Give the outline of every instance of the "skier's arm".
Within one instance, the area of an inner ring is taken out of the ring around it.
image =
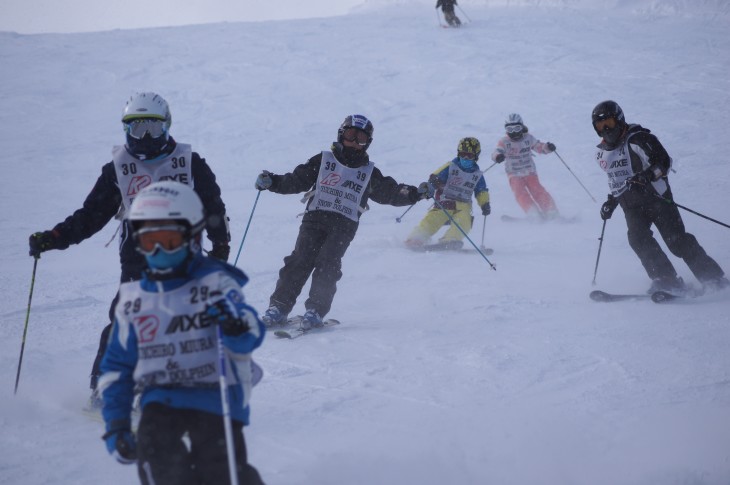
[[[191,171],[194,184],[194,189],[200,198],[205,210],[207,216],[206,227],[207,236],[214,246],[219,245],[228,245],[230,240],[230,235],[227,221],[226,208],[221,196],[221,191],[216,179],[215,175],[205,160],[197,153],[193,151],[191,165]]]
[[[482,207],[487,203],[489,203],[490,199],[489,192],[486,183],[485,178],[482,176],[479,181],[478,181],[474,191],[474,195],[476,199],[479,206]]]
[[[634,170],[637,173],[643,170],[651,174],[650,180],[656,180],[667,175],[671,164],[671,159],[665,149],[654,135],[646,131],[639,131],[630,138],[629,146],[631,147],[633,154],[639,156],[642,163],[642,167],[635,167]]]
[[[133,373],[138,359],[137,338],[133,326],[128,322],[121,323],[115,318],[108,345],[100,366],[102,374],[99,380],[99,392],[103,399],[102,415],[106,424],[106,432],[111,431],[129,426],[134,394],[134,382]]]
[[[505,143],[503,139],[500,139],[498,142],[496,147],[491,156],[492,160],[497,163],[501,163],[505,160],[506,152]]]
[[[370,182],[370,192],[369,197],[377,203],[395,206],[400,206],[411,205],[417,202],[422,198],[422,194],[418,194],[418,188],[410,185],[397,183],[393,178],[384,176],[377,167],[374,167]]]
[[[322,158],[321,153],[310,158],[306,163],[298,165],[291,173],[280,175],[270,174],[272,183],[268,190],[281,194],[292,194],[304,192],[310,190],[316,182]]]
[[[221,276],[218,289],[211,293],[212,300],[207,309],[207,314],[221,325],[224,346],[235,354],[249,354],[261,345],[267,330],[255,310],[246,303],[239,283],[228,275],[221,273]]]
[[[86,198],[82,207],[52,229],[55,237],[54,249],[66,249],[72,244],[77,244],[98,232],[111,220],[118,211],[122,201],[114,169],[113,163],[109,162],[102,167],[102,172],[91,191]]]
[[[449,170],[450,162],[447,162],[431,174],[428,181],[437,189],[443,188],[448,180],[448,174]]]

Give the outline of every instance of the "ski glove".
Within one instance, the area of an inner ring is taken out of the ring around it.
[[[637,190],[644,191],[648,186],[653,179],[653,173],[651,169],[646,169],[626,181],[629,186],[629,190]]]
[[[126,428],[120,428],[106,433],[102,438],[105,440],[108,452],[120,463],[125,465],[134,464],[137,460],[137,451],[136,440],[130,429]]]
[[[417,191],[419,195],[419,199],[428,199],[433,197],[435,192],[435,188],[431,183],[427,182],[422,182],[418,187]]]
[[[610,219],[614,211],[619,203],[618,199],[613,196],[614,195],[609,195],[607,200],[602,204],[600,212],[601,217],[603,221]]]
[[[212,249],[208,252],[208,256],[215,258],[222,261],[227,262],[230,252],[230,247],[228,243],[213,243]]]
[[[273,181],[271,177],[270,178],[271,173],[265,170],[257,177],[255,184],[255,188],[261,191],[269,189],[272,185]]]
[[[547,142],[546,145],[546,146],[548,153],[554,152],[556,150],[556,146],[551,142]]]
[[[58,240],[59,234],[54,231],[43,231],[41,232],[37,232],[31,235],[29,239],[29,255],[34,257],[39,258],[41,253],[53,249],[59,248]]]
[[[502,163],[505,159],[505,155],[502,153],[500,153],[496,155],[495,159],[494,159],[496,163]]]
[[[481,206],[482,214],[482,215],[486,216],[490,214],[491,212],[491,207],[489,202],[486,202],[485,204]]]
[[[224,335],[231,336],[238,336],[250,330],[250,326],[246,320],[237,316],[237,312],[231,308],[230,304],[226,299],[222,299],[206,307],[206,313],[209,318],[213,319],[214,323],[219,324]]]

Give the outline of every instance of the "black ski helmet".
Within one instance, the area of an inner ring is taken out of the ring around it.
[[[365,152],[369,147],[373,140],[373,136],[374,128],[372,123],[368,118],[363,115],[358,114],[354,114],[346,117],[338,130],[337,142],[341,144],[343,141],[343,137],[344,131],[348,128],[356,128],[361,130],[368,135],[368,142],[362,147]]]
[[[619,105],[614,101],[610,100],[606,100],[596,105],[592,112],[592,124],[596,133],[604,139],[608,144],[613,145],[619,140],[627,125],[626,124],[623,111]],[[596,127],[597,121],[605,120],[611,118],[615,119],[616,124],[613,128],[605,127],[600,132]]]

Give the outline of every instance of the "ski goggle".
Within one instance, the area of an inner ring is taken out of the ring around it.
[[[135,233],[138,248],[141,253],[148,256],[153,254],[157,251],[158,247],[167,252],[174,251],[180,248],[185,242],[185,235],[188,229],[184,226],[178,225],[166,225],[160,226],[143,227]]]
[[[475,159],[476,161],[476,154],[474,153],[469,152],[465,151],[459,151],[458,153],[458,157],[461,158],[474,161]]]
[[[347,127],[343,132],[343,139],[349,142],[357,142],[359,145],[363,146],[367,144],[369,140],[369,137],[367,133],[359,129],[352,127]]]
[[[595,122],[595,127],[597,131],[601,132],[604,128],[609,127],[607,128],[611,129],[615,128],[616,124],[616,120],[613,118],[606,118],[608,119],[600,120]]]
[[[523,131],[523,125],[519,124],[516,124],[512,125],[507,125],[505,128],[507,133],[518,133]]]
[[[157,138],[166,133],[166,122],[163,120],[148,118],[141,118],[123,122],[124,124],[125,132],[136,139],[142,139],[147,133],[153,138]]]

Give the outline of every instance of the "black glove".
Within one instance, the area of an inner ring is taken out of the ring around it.
[[[431,183],[427,182],[422,182],[418,187],[417,191],[421,199],[428,199],[433,197],[435,192],[435,188]]]
[[[614,211],[619,203],[618,199],[613,196],[614,195],[609,195],[607,200],[603,203],[601,207],[600,212],[601,217],[603,221],[610,219]]]
[[[548,153],[553,152],[556,150],[556,146],[551,142],[547,142],[546,145],[546,146]]]
[[[482,215],[486,216],[490,214],[491,212],[491,207],[489,202],[486,202],[485,204],[481,206],[482,214]]]
[[[229,303],[224,298],[213,304],[206,305],[206,313],[209,318],[213,319],[214,323],[219,324],[224,335],[231,336],[238,336],[250,330],[250,326],[246,320],[236,316],[236,312],[231,308]]]
[[[500,153],[496,155],[495,160],[496,163],[502,163],[505,159],[505,155],[502,153]]]
[[[653,174],[650,169],[646,169],[627,180],[627,184],[629,185],[629,190],[638,190],[642,191],[646,189],[649,185],[653,179]]]
[[[29,237],[29,255],[34,257],[39,258],[41,253],[53,249],[59,248],[58,239],[58,233],[51,231],[44,231],[40,232],[36,232]]]
[[[137,449],[135,437],[130,430],[128,424],[126,427],[118,428],[108,432],[102,437],[105,441],[108,452],[120,463],[125,464],[132,464],[136,462],[137,458]]]
[[[227,262],[228,258],[230,254],[230,247],[228,243],[213,243],[212,249],[208,252],[208,256],[218,259],[222,261]]]
[[[272,178],[270,177],[271,173],[265,170],[257,177],[255,184],[255,188],[261,191],[266,190],[270,188],[273,182]]]

